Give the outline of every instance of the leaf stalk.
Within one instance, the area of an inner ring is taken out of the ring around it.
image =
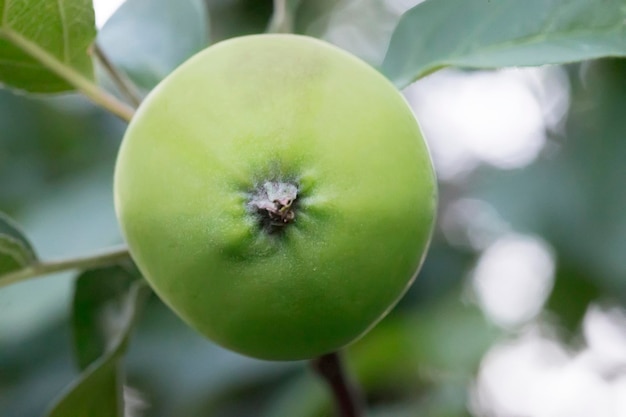
[[[126,247],[116,248],[100,253],[89,256],[43,262],[38,262],[19,270],[0,276],[0,288],[6,286],[33,278],[64,271],[73,270],[83,270],[120,263],[130,259],[130,255]]]

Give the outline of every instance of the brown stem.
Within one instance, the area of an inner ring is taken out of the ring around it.
[[[93,51],[94,55],[102,65],[111,78],[114,83],[117,87],[120,93],[122,93],[135,109],[141,104],[141,95],[136,87],[128,77],[117,69],[100,46],[96,43],[93,44]]]
[[[347,375],[339,353],[333,352],[311,360],[311,366],[320,377],[325,380],[331,391],[340,417],[363,417],[363,405],[361,393],[357,387],[349,379]]]

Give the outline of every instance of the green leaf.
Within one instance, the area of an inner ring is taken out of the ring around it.
[[[0,212],[0,282],[3,275],[19,270],[36,262],[37,257],[31,244],[15,223],[15,222],[3,213]]]
[[[127,325],[128,317],[127,295],[136,276],[120,265],[85,271],[76,280],[72,309],[72,324],[75,350],[79,367],[83,369],[103,355]]]
[[[569,335],[577,336],[583,319],[589,307],[594,301],[602,298],[602,292],[598,285],[599,283],[595,281],[579,268],[575,265],[565,265],[562,260],[557,266],[555,281],[551,294],[546,303],[546,309],[555,314],[559,321],[562,330],[566,330]]]
[[[207,46],[208,40],[208,14],[204,3],[200,0],[127,0],[105,24],[98,36],[98,42],[107,55],[116,66],[126,72],[135,83],[148,91],[179,65],[195,53]]]
[[[123,417],[123,376],[121,370],[121,359],[125,352],[130,335],[142,306],[149,292],[148,288],[141,279],[133,283],[114,315],[119,316],[120,330],[112,340],[107,353],[87,367],[75,382],[68,389],[55,404],[47,415],[49,417]]]
[[[69,389],[67,394],[53,408],[47,417],[123,417],[123,399],[122,384],[119,370],[120,362],[116,356],[109,355],[86,370],[80,378]]]
[[[572,62],[608,56],[626,56],[626,3],[622,0],[600,0],[596,1],[580,0],[427,0],[413,8],[404,15],[394,32],[382,68],[383,72],[399,87],[405,87],[413,81],[443,67],[452,66],[472,68],[492,68],[510,66],[531,66]]]
[[[74,89],[59,73],[71,73],[87,79],[93,79],[93,69],[88,50],[96,35],[93,6],[90,0],[0,0],[0,82],[12,87],[36,93],[48,93],[65,91]]]

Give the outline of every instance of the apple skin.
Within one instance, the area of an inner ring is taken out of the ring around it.
[[[436,182],[429,153],[411,109],[393,85],[373,68],[343,50],[316,39],[294,35],[252,35],[220,42],[190,58],[157,86],[140,106],[124,137],[116,165],[114,187],[116,212],[133,258],[157,294],[189,325],[224,347],[252,357],[271,360],[300,360],[334,351],[359,338],[385,316],[405,292],[417,274],[429,245],[437,204]],[[268,233],[249,206],[252,193],[267,181],[284,181],[298,186],[294,220],[276,233]]]

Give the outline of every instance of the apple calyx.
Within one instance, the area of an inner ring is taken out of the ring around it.
[[[296,213],[295,208],[298,192],[298,187],[294,184],[289,182],[271,181],[266,181],[259,186],[252,192],[251,197],[248,203],[248,207],[257,215],[263,228],[269,233],[275,233],[280,231],[287,225],[294,222]]]

